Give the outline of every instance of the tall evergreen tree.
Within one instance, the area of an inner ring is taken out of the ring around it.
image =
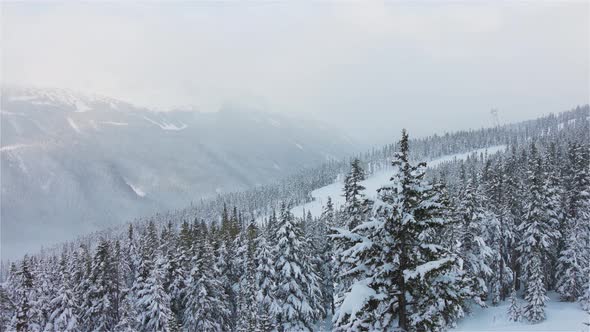
[[[90,330],[95,331],[99,331],[110,330],[115,326],[117,313],[114,310],[113,304],[115,295],[114,281],[115,279],[111,244],[108,240],[104,239],[98,245],[92,264],[90,279],[90,286],[88,292],[89,306],[83,314],[83,318]]]
[[[486,224],[492,216],[483,207],[484,198],[477,189],[476,183],[477,179],[475,173],[471,173],[473,174],[465,180],[465,174],[462,175],[465,184],[459,199],[460,202],[457,210],[461,217],[460,228],[460,245],[459,252],[462,259],[467,278],[473,292],[473,300],[481,306],[485,306],[484,299],[487,291],[486,280],[492,272],[488,264],[489,259],[492,255],[492,250],[486,242],[484,236]]]
[[[584,307],[590,308],[590,295],[587,290],[590,286],[590,236],[590,189],[590,173],[588,166],[590,159],[587,146],[570,143],[568,154],[567,175],[566,182],[568,186],[567,191],[564,222],[562,227],[563,237],[563,245],[559,254],[557,270],[557,290],[565,301],[581,300]]]
[[[362,269],[367,277],[357,281],[351,286],[335,320],[338,330],[358,329],[363,330],[389,330],[394,329],[396,318],[401,330],[439,330],[462,314],[461,305],[463,300],[461,279],[456,257],[442,246],[432,242],[434,234],[440,233],[449,221],[440,218],[442,205],[438,194],[425,179],[425,163],[414,165],[409,163],[408,135],[403,131],[400,146],[401,151],[395,155],[393,162],[394,173],[389,183],[378,190],[378,199],[375,205],[375,218],[362,224],[353,230],[359,239],[358,244],[352,248],[356,261],[352,264],[354,269]]]
[[[170,296],[164,291],[164,273],[165,263],[163,259],[159,258],[151,269],[147,278],[142,282],[141,286],[136,293],[136,304],[139,315],[139,330],[147,332],[152,331],[160,331],[167,332],[171,331],[170,323],[174,319],[170,308]]]
[[[219,280],[220,272],[214,263],[213,254],[213,249],[208,240],[204,239],[199,244],[201,248],[199,248],[200,255],[194,261],[194,266],[191,272],[187,287],[185,310],[184,315],[183,328],[189,331],[224,331],[229,329],[229,322],[230,310],[227,305],[223,288]]]
[[[257,249],[256,256],[257,260],[256,275],[256,286],[257,292],[256,296],[258,312],[257,322],[259,330],[268,332],[275,329],[276,316],[279,312],[279,308],[276,299],[276,272],[274,268],[276,253],[275,248],[272,247],[267,239],[269,238],[269,225],[266,226],[264,232],[260,232],[257,241]]]
[[[73,288],[71,277],[71,266],[68,261],[68,256],[64,251],[60,264],[60,288],[50,303],[52,311],[49,318],[49,321],[45,328],[45,331],[54,331],[73,332],[81,330],[78,321],[78,313],[79,309],[74,296]]]
[[[306,331],[311,330],[314,316],[312,310],[310,298],[307,289],[308,282],[312,282],[305,273],[306,269],[301,264],[304,260],[303,256],[306,252],[303,236],[303,231],[286,205],[282,203],[280,211],[279,222],[277,236],[277,258],[275,264],[275,271],[277,271],[277,286],[276,299],[279,310],[277,317],[277,327],[279,331]]]
[[[554,227],[555,211],[551,210],[544,184],[542,161],[537,152],[536,145],[531,146],[529,173],[528,171],[529,197],[525,206],[525,214],[519,230],[522,236],[518,249],[521,254],[521,262],[525,284],[525,298],[528,302],[524,309],[524,316],[531,321],[536,322],[544,319],[544,307],[547,299],[546,294],[545,277],[542,265],[549,255],[549,251],[555,240],[560,234]]]
[[[9,330],[22,331],[28,331],[34,329],[40,329],[40,327],[33,324],[31,302],[34,297],[33,284],[34,281],[32,272],[30,268],[30,259],[26,254],[21,263],[20,269],[18,273],[19,285],[16,291],[19,301],[16,306],[15,316],[10,323]]]

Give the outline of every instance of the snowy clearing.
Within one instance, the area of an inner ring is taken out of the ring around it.
[[[518,322],[513,322],[508,320],[507,313],[510,301],[506,301],[495,307],[491,306],[487,308],[474,308],[472,313],[461,320],[456,328],[449,331],[535,331],[566,331],[587,332],[590,328],[584,324],[590,322],[588,313],[584,312],[581,308],[579,303],[559,302],[557,293],[551,292],[547,294],[550,298],[545,311],[546,315],[546,320],[536,324],[532,324],[525,320]],[[519,303],[523,305],[525,300],[519,299]]]
[[[323,207],[330,196],[336,208],[342,205],[345,201],[342,195],[343,179],[339,177],[336,182],[321,188],[314,190],[311,194],[313,201],[293,208],[292,211],[296,216],[301,216],[301,213],[310,211],[312,215],[316,217],[320,215]],[[474,150],[469,152],[444,156],[427,162],[429,167],[435,167],[445,162],[456,160],[464,160],[474,153],[486,153],[490,155],[497,153],[506,149],[506,145],[500,145]],[[365,193],[370,198],[375,198],[377,189],[390,180],[391,174],[390,168],[377,172],[361,183],[366,188]]]

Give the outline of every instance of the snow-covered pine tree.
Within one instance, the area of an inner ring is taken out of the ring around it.
[[[219,281],[220,273],[213,259],[213,249],[208,239],[203,239],[198,242],[199,248],[198,247],[199,256],[194,258],[193,265],[187,285],[185,311],[184,313],[183,328],[188,331],[222,331],[229,330],[229,320],[230,312],[222,285]]]
[[[257,251],[255,256],[257,260],[256,273],[256,284],[257,294],[256,294],[258,330],[264,332],[269,332],[275,329],[276,317],[279,311],[275,296],[276,292],[276,272],[274,268],[276,253],[274,249],[270,244],[268,240],[270,231],[269,226],[271,225],[266,225],[263,232],[260,232],[257,239]]]
[[[16,264],[13,261],[9,266],[5,282],[0,284],[0,332],[6,332],[15,313],[19,299],[17,292],[19,288],[18,269]]]
[[[563,199],[565,194],[563,190],[563,186],[560,179],[559,159],[557,147],[554,141],[551,141],[543,156],[544,175],[545,179],[544,184],[544,189],[547,199],[547,209],[550,215],[550,222],[553,229],[559,230],[560,234],[552,242],[547,255],[548,262],[543,265],[546,278],[546,285],[549,290],[554,289],[557,283],[556,276],[556,270],[559,263],[559,254],[563,246],[563,242],[564,234],[561,234],[564,220],[563,205]]]
[[[124,246],[121,257],[121,273],[123,274],[125,281],[125,288],[131,289],[133,286],[133,282],[137,273],[137,270],[139,266],[139,253],[137,249],[133,224],[129,224],[127,231],[127,239]]]
[[[318,225],[318,229],[315,240],[316,240],[316,246],[319,250],[318,257],[320,257],[320,262],[318,269],[322,283],[322,294],[323,310],[326,316],[333,315],[335,310],[334,299],[334,260],[335,260],[333,247],[332,243],[333,239],[329,236],[333,234],[332,228],[335,227],[335,222],[334,207],[331,199],[329,196],[318,220],[316,222]]]
[[[97,248],[92,264],[90,279],[90,287],[88,291],[89,306],[83,314],[83,318],[87,325],[90,331],[99,331],[110,330],[115,326],[117,314],[114,310],[113,303],[114,297],[118,295],[115,294],[114,281],[116,277],[113,264],[111,242],[103,238]]]
[[[32,306],[32,319],[31,323],[42,329],[46,326],[49,321],[49,316],[51,315],[52,309],[51,301],[58,289],[59,275],[59,268],[57,260],[54,256],[47,256],[35,262],[33,271],[35,282],[34,286],[36,293],[34,300],[31,302]]]
[[[313,322],[317,321],[325,317],[325,300],[322,293],[323,281],[321,277],[325,257],[323,252],[326,230],[322,223],[318,220],[314,220],[308,211],[308,215],[306,224],[312,226],[308,228],[308,233],[303,238],[304,250],[306,251],[302,257],[310,257],[310,259],[304,259],[300,262],[307,280],[305,287],[311,309],[311,313],[309,319]]]
[[[18,275],[19,283],[16,292],[18,300],[16,307],[15,315],[12,320],[8,328],[9,331],[15,331],[20,332],[28,331],[41,328],[37,326],[32,326],[31,322],[33,321],[31,304],[31,300],[35,295],[33,290],[34,280],[30,265],[30,259],[26,254],[22,260]]]
[[[520,228],[523,219],[524,205],[526,194],[524,181],[527,177],[524,169],[526,165],[526,158],[519,157],[516,145],[512,145],[510,149],[509,155],[505,161],[504,172],[506,215],[506,227],[512,230],[512,240],[508,241],[508,251],[510,268],[513,272],[513,279],[516,290],[520,290],[521,276],[521,267],[518,259],[519,255],[518,245],[521,237]]]
[[[170,323],[174,319],[170,307],[170,296],[165,292],[163,283],[164,281],[164,271],[166,263],[163,258],[157,256],[153,258],[156,260],[147,277],[141,284],[141,286],[136,292],[136,305],[139,316],[139,331],[158,331],[167,332],[171,331]],[[158,251],[157,255],[161,254]]]
[[[549,298],[546,296],[546,292],[543,275],[543,272],[540,259],[541,255],[534,255],[531,259],[532,261],[527,264],[527,276],[525,292],[525,299],[527,302],[523,309],[523,315],[531,322],[536,323],[545,319],[545,315],[544,308],[546,303]]]
[[[349,257],[355,257],[352,267],[364,271],[365,277],[355,282],[350,288],[334,320],[338,330],[391,330],[395,328],[396,314],[399,329],[407,331],[418,330],[439,330],[462,314],[463,287],[456,257],[442,246],[432,241],[435,234],[440,234],[449,222],[441,217],[442,204],[439,195],[425,179],[425,162],[413,166],[409,161],[408,136],[404,129],[400,143],[401,151],[396,154],[392,163],[394,171],[390,182],[378,190],[378,199],[375,204],[375,217],[352,230],[358,239],[357,244],[349,250],[355,253]]]
[[[279,310],[277,317],[277,329],[282,332],[285,331],[311,331],[314,315],[310,302],[307,283],[314,281],[308,278],[305,267],[301,265],[305,260],[304,256],[306,253],[305,242],[303,236],[303,231],[286,205],[282,202],[278,221],[277,242],[275,269],[277,273],[277,286],[276,299]]]
[[[219,275],[217,280],[222,290],[222,295],[220,298],[229,311],[228,323],[232,328],[235,327],[235,320],[237,317],[237,301],[238,297],[235,293],[238,288],[234,288],[237,284],[232,281],[234,274],[232,271],[235,265],[231,261],[232,259],[236,259],[237,255],[230,256],[225,240],[221,240],[217,251],[215,263],[215,269]],[[233,244],[229,245],[233,247]]]
[[[52,311],[49,317],[49,321],[45,327],[45,331],[66,332],[74,332],[80,330],[78,315],[79,310],[74,295],[71,277],[71,271],[72,265],[69,264],[67,253],[63,252],[60,264],[60,286],[58,291],[50,303]]]
[[[517,295],[515,290],[513,290],[510,296],[510,304],[508,310],[508,317],[510,321],[514,321],[517,322],[521,320],[522,316],[522,310],[518,302]]]
[[[0,283],[0,332],[5,332],[9,324],[12,317],[13,317],[16,306],[15,305],[6,286]]]
[[[555,211],[551,210],[544,184],[542,160],[538,154],[536,146],[532,144],[529,158],[530,162],[528,174],[529,196],[525,206],[524,219],[519,230],[522,236],[518,247],[525,284],[525,298],[528,302],[523,311],[525,317],[532,322],[537,322],[544,319],[544,308],[547,298],[546,293],[544,269],[542,265],[546,261],[550,250],[556,238],[560,235],[558,230],[554,229]]]
[[[136,298],[131,290],[128,290],[125,294],[120,300],[119,315],[119,320],[114,328],[114,332],[135,332],[139,330],[138,314],[136,310],[137,307],[136,302]]]
[[[346,216],[345,224],[347,229],[353,229],[365,220],[366,215],[370,208],[370,201],[367,200],[363,192],[366,188],[360,184],[365,178],[365,173],[360,164],[360,159],[354,159],[351,164],[351,168],[349,173],[346,177],[344,183],[344,195],[346,203],[343,207],[345,218]]]
[[[490,267],[494,272],[491,276],[489,281],[490,285],[489,289],[493,305],[505,300],[510,289],[513,288],[513,272],[510,267],[510,259],[511,246],[514,240],[514,223],[510,218],[509,207],[507,203],[506,182],[506,174],[505,164],[502,158],[501,158],[493,164],[490,162],[487,170],[488,174],[484,184],[490,216],[496,218],[490,218],[486,228],[486,238],[489,242],[492,253],[492,257],[490,257]]]
[[[91,318],[86,315],[86,312],[90,310],[92,303],[90,296],[92,258],[91,260],[90,252],[85,244],[81,244],[72,254],[72,266],[73,272],[71,277],[74,288],[75,297],[80,307],[79,320],[80,326],[88,326],[88,319]]]
[[[349,173],[345,179],[345,184],[343,189],[345,200],[341,215],[343,220],[336,222],[337,226],[332,228],[331,235],[334,259],[333,271],[334,285],[334,298],[335,304],[338,308],[342,303],[345,293],[355,281],[362,278],[362,272],[358,269],[353,269],[351,264],[356,258],[351,256],[355,252],[350,249],[359,244],[360,239],[358,235],[352,232],[356,227],[366,220],[372,205],[371,201],[365,197],[364,190],[366,188],[359,183],[365,179],[364,170],[361,168],[359,159],[354,159],[351,164],[351,168]]]
[[[491,217],[489,213],[485,209],[483,205],[485,199],[477,189],[476,185],[477,177],[474,170],[469,177],[462,173],[462,179],[465,184],[460,193],[457,211],[460,216],[460,241],[459,254],[463,262],[466,277],[472,291],[472,299],[481,306],[485,306],[484,298],[487,292],[486,279],[492,272],[488,264],[489,259],[492,255],[492,250],[486,242],[484,238],[485,230],[486,225]]]
[[[589,158],[588,153],[588,147],[571,142],[568,151],[568,173],[566,181],[568,185],[565,214],[565,219],[563,225],[563,246],[558,259],[556,289],[561,296],[562,300],[569,301],[580,300],[585,308],[590,308],[590,299],[587,294],[590,287],[589,280],[590,269],[588,266],[590,262],[590,192],[590,173],[588,169]]]
[[[254,331],[257,326],[258,310],[256,296],[256,268],[255,263],[257,228],[253,221],[243,231],[242,237],[244,238],[243,245],[243,250],[239,251],[244,253],[243,261],[242,274],[240,277],[239,288],[238,320],[237,321],[236,330],[245,332]]]

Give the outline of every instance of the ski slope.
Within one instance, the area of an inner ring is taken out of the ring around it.
[[[311,196],[313,197],[313,201],[294,207],[292,211],[294,215],[300,217],[308,211],[315,217],[320,215],[323,207],[330,196],[336,209],[344,203],[344,198],[342,195],[343,185],[343,180],[340,176],[335,183],[326,186],[312,191]],[[506,150],[506,145],[500,145],[474,150],[464,153],[448,155],[427,162],[427,167],[435,167],[445,162],[456,160],[465,160],[469,156],[475,153],[486,153],[490,155]],[[365,193],[369,198],[375,198],[377,189],[390,180],[391,174],[390,168],[376,172],[361,183],[366,188]]]

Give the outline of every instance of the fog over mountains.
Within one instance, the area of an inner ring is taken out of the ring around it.
[[[313,166],[332,158],[341,158],[358,148],[348,137],[324,125],[287,116],[255,110],[227,107],[215,113],[185,112],[181,111],[157,112],[137,107],[122,101],[104,97],[87,95],[60,89],[43,89],[3,87],[1,109],[1,179],[2,257],[8,257],[86,232],[159,211],[183,207],[195,200],[222,192],[234,191],[261,184],[269,183],[303,168]]]

